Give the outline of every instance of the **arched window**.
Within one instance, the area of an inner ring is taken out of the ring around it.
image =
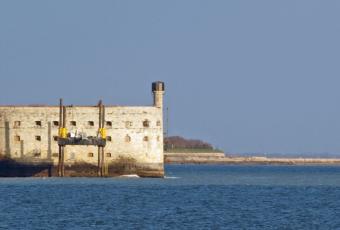
[[[149,127],[150,125],[150,121],[148,120],[144,120],[143,123],[143,127]]]

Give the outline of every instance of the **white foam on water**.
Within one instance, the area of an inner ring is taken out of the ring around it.
[[[164,179],[180,179],[180,177],[170,176],[165,176]]]
[[[128,175],[122,175],[118,177],[131,178],[141,178],[136,174],[126,174]]]

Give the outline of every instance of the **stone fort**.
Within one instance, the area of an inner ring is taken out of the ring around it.
[[[135,174],[145,177],[164,177],[163,138],[163,104],[164,82],[154,82],[152,85],[153,101],[153,106],[105,106],[105,120],[103,125],[106,130],[106,145],[104,149],[105,171],[107,176],[113,176],[125,174]],[[58,163],[59,111],[59,106],[0,106],[0,176],[56,176]],[[65,146],[64,160],[65,168],[65,176],[97,176],[98,151],[96,146],[76,146]],[[98,136],[98,106],[66,106],[66,121],[68,135],[79,133],[85,133],[89,136]]]

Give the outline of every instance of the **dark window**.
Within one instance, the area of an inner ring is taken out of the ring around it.
[[[94,155],[91,151],[89,154],[88,152],[88,157],[93,157]]]
[[[112,137],[111,136],[107,136],[106,139],[107,141],[111,142],[112,141]]]
[[[112,122],[110,121],[106,121],[106,126],[108,127],[112,127]]]
[[[106,157],[111,157],[112,156],[111,153],[106,153]]]
[[[88,121],[88,125],[90,126],[94,126],[94,122],[92,121]]]
[[[14,124],[15,129],[16,128],[21,126],[21,121],[15,121]]]
[[[42,122],[40,121],[35,121],[35,125],[38,126],[42,127],[40,126],[42,126]]]
[[[52,157],[58,157],[60,155],[57,153],[52,153]]]
[[[14,138],[15,141],[20,142],[21,140],[20,136],[18,135],[17,134]]]
[[[148,140],[149,142],[149,137],[147,136],[146,136],[142,139],[147,142]]]
[[[37,141],[41,141],[41,136],[35,136],[35,140]]]
[[[72,126],[76,126],[77,125],[76,121],[70,121],[70,125]]]
[[[148,120],[144,120],[146,121],[143,121],[143,127],[149,127],[150,126],[150,122]]]
[[[59,126],[59,121],[53,121],[53,125],[55,126]]]
[[[53,136],[53,140],[56,141],[58,141],[58,136]]]

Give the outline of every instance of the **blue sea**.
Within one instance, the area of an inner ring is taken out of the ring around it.
[[[166,179],[123,178],[0,178],[0,229],[145,229],[340,229],[340,167],[330,166],[243,166],[209,165],[168,165],[166,169]]]

